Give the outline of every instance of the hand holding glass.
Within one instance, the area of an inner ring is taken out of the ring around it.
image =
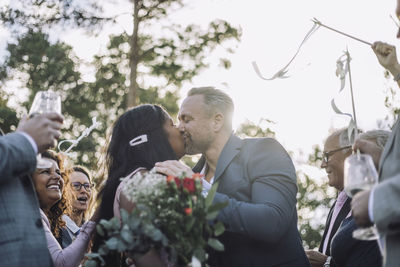
[[[38,91],[36,94],[33,102],[29,112],[29,117],[35,116],[37,114],[42,114],[46,113],[55,112],[61,114],[61,99],[59,95],[55,92],[49,90],[47,91]],[[46,160],[42,158],[40,154],[37,157],[37,168],[51,168],[51,162]]]
[[[371,156],[367,154],[361,154],[357,153],[347,157],[344,163],[344,189],[348,196],[352,197],[359,192],[365,190],[369,190],[378,183],[378,175],[376,170]],[[363,240],[373,240],[377,239],[377,234],[376,227],[372,226],[367,228],[359,228],[353,232],[353,238]]]

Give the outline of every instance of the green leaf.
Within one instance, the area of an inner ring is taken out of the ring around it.
[[[226,207],[229,203],[227,201],[225,202],[216,203],[212,205],[208,208],[207,212],[214,212],[219,211]]]
[[[214,249],[218,251],[222,251],[224,250],[224,246],[219,240],[212,238],[211,237],[208,241],[208,245]]]
[[[220,211],[213,211],[215,212],[211,212],[207,213],[206,218],[206,220],[213,220],[218,216],[219,212]]]
[[[209,191],[205,201],[205,205],[207,209],[211,206],[212,203],[217,189],[219,185],[219,181],[215,183],[214,183],[210,190]]]
[[[121,231],[121,234],[122,240],[126,242],[126,243],[130,243],[133,242],[133,235],[130,230],[129,230],[127,225],[125,225]]]
[[[84,267],[97,267],[98,265],[96,261],[92,260],[87,260],[84,265]]]
[[[111,238],[105,242],[106,246],[111,250],[116,250],[118,245],[119,240],[115,237],[113,237]]]
[[[186,232],[189,232],[192,228],[194,224],[196,221],[195,217],[190,217],[189,222],[187,222],[186,227]]]
[[[217,222],[214,226],[214,235],[217,236],[218,236],[224,233],[225,229],[225,227],[223,223],[219,221],[220,222]]]
[[[102,225],[98,224],[96,227],[97,232],[100,236],[104,237],[105,235]]]
[[[198,248],[194,250],[193,254],[200,262],[204,262],[206,259],[206,255],[205,250],[201,248]]]

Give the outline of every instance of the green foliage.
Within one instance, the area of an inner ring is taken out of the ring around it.
[[[67,27],[76,26],[92,30],[98,29],[101,23],[114,20],[114,18],[108,18],[100,17],[99,14],[103,12],[101,8],[95,1],[63,0],[64,1],[56,0],[19,0],[17,4],[13,0],[13,4],[5,6],[0,13],[0,19],[4,25],[17,31],[21,31],[21,27],[33,29],[40,31],[44,29],[48,29],[57,25]]]
[[[27,109],[30,106],[36,91],[52,89],[62,94],[63,114],[65,118],[64,139],[76,139],[84,129],[91,124],[91,118],[95,115],[102,126],[92,133],[90,138],[84,138],[74,150],[76,154],[75,162],[97,171],[106,140],[107,130],[126,109],[132,83],[137,86],[136,91],[137,103],[151,103],[162,104],[173,117],[178,111],[179,90],[184,81],[189,81],[208,66],[206,58],[217,46],[225,42],[240,40],[241,30],[233,27],[226,21],[218,20],[212,21],[206,30],[196,25],[185,26],[172,24],[168,18],[175,10],[181,9],[184,5],[182,0],[150,0],[120,1],[133,13],[137,11],[135,29],[132,35],[124,34],[110,37],[110,42],[105,53],[95,56],[93,64],[96,70],[95,81],[91,83],[83,81],[79,72],[80,62],[73,53],[71,47],[59,41],[50,42],[49,40],[59,40],[59,34],[51,29],[71,29],[73,25],[92,32],[100,32],[105,22],[115,23],[115,17],[104,17],[101,6],[104,2],[93,1],[61,0],[38,1],[34,0],[24,0],[4,8],[0,13],[1,22],[13,32],[14,41],[7,46],[9,54],[0,71],[1,81],[16,80],[21,81],[21,86],[28,89],[28,100],[20,104]],[[230,67],[229,59],[223,59],[225,69]],[[230,54],[234,50],[225,44],[227,50]],[[158,29],[159,25],[163,25],[162,30]],[[10,117],[10,123],[15,124]]]
[[[17,116],[15,110],[7,106],[8,100],[7,96],[1,90],[0,93],[0,135],[8,133],[16,129],[18,122]]]
[[[263,118],[261,118],[258,124],[254,124],[253,122],[249,121],[247,121],[241,124],[236,132],[237,135],[243,138],[248,137],[270,137],[274,138],[275,137],[275,133],[270,127],[274,122],[270,120]]]

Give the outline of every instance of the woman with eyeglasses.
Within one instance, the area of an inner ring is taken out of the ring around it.
[[[69,175],[69,183],[67,187],[66,187],[70,194],[71,204],[71,209],[68,213],[63,215],[63,219],[66,223],[66,228],[70,237],[73,241],[79,233],[81,227],[89,218],[91,208],[93,203],[94,195],[94,189],[93,185],[91,181],[91,176],[89,171],[87,168],[78,165],[73,167],[72,171]]]
[[[49,168],[40,168],[36,169],[32,176],[32,179],[39,202],[43,226],[45,233],[49,251],[54,267],[75,266],[79,266],[87,249],[93,232],[98,221],[97,210],[89,221],[82,225],[80,232],[77,236],[75,241],[66,248],[62,248],[58,240],[61,236],[62,230],[66,223],[62,220],[62,214],[66,211],[68,206],[67,195],[65,189],[65,185],[69,182],[63,166],[63,159],[56,153],[52,151],[46,151],[41,154],[43,158],[51,162],[52,166]]]

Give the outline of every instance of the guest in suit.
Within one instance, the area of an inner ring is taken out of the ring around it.
[[[55,113],[47,113],[49,114],[38,115],[31,119],[23,118],[20,122],[18,127],[15,133],[11,133],[0,137],[0,266],[52,266],[51,260],[48,250],[42,223],[40,217],[38,201],[29,174],[35,170],[36,166],[36,154],[54,145],[55,141],[60,135],[60,131],[63,121],[63,117]]]
[[[347,128],[338,130],[329,135],[325,142],[321,167],[328,173],[328,183],[338,191],[338,197],[330,210],[327,218],[323,235],[318,251],[311,250],[305,251],[312,267],[322,267],[330,255],[331,241],[342,222],[350,212],[350,205],[351,199],[347,197],[346,193],[343,190],[343,171],[345,158],[351,154],[351,145],[347,133]]]
[[[205,195],[213,183],[220,183],[213,202],[227,202],[228,206],[219,212],[218,219],[225,223],[227,229],[220,239],[225,247],[224,252],[212,254],[210,258],[210,266],[227,266],[231,267],[240,266],[266,267],[271,266],[299,267],[310,266],[301,244],[301,239],[297,229],[297,220],[296,201],[297,185],[295,169],[289,156],[282,146],[274,139],[268,138],[241,139],[232,134],[233,101],[226,93],[212,87],[192,88],[182,103],[179,113],[179,128],[185,140],[185,150],[187,154],[202,154],[202,158],[193,170],[197,172],[202,172],[205,176],[203,180],[203,186]],[[168,172],[168,168],[174,169],[170,161],[156,164],[159,171]]]
[[[368,226],[373,223],[377,226],[380,238],[385,267],[391,267],[400,266],[400,209],[398,203],[400,203],[400,121],[398,118],[397,120],[384,150],[372,142],[364,140],[357,140],[353,149],[358,149],[363,153],[368,153],[373,157],[375,165],[378,169],[379,179],[379,184],[371,190],[361,192],[354,196],[352,203],[352,210],[356,223],[360,226]],[[372,47],[378,59],[379,63],[389,71],[393,76],[395,80],[400,86],[400,66],[397,59],[395,47],[381,42],[375,42]],[[399,4],[397,10],[400,14]]]
[[[338,266],[342,267],[378,267],[382,266],[382,257],[380,253],[378,243],[375,241],[365,241],[354,239],[352,236],[353,231],[357,229],[354,219],[349,212],[345,219],[342,222],[331,242],[331,254],[332,256],[331,261],[328,260],[324,267],[334,267]],[[372,130],[359,135],[359,139],[364,140],[368,140],[383,148],[385,145],[389,136],[390,132],[382,130]]]
[[[306,251],[308,257],[313,267],[346,266],[380,266],[382,261],[379,253],[379,249],[375,241],[361,241],[352,238],[352,233],[355,228],[355,224],[351,214],[351,210],[350,206],[351,200],[343,190],[344,186],[343,174],[345,158],[351,154],[351,147],[346,128],[333,132],[327,139],[325,143],[321,168],[324,168],[328,174],[329,185],[335,187],[338,191],[338,196],[328,215],[327,221],[321,243],[318,251]],[[389,132],[381,130],[374,130],[358,135],[361,140],[369,140],[383,147],[388,139]]]
[[[60,156],[54,152],[50,151],[46,151],[41,155],[53,164],[50,168],[37,168],[31,177],[39,200],[41,217],[43,222],[48,248],[55,267],[74,266],[78,266],[82,260],[87,249],[98,219],[97,213],[86,223],[83,226],[75,241],[65,248],[61,247],[57,238],[60,238],[61,228],[65,223],[61,217],[66,206],[66,202],[64,186],[64,180],[66,176],[62,177],[63,167],[63,162]]]
[[[70,193],[71,199],[71,209],[68,214],[64,214],[62,217],[66,224],[66,228],[69,236],[73,241],[79,233],[81,227],[88,218],[93,201],[94,197],[93,195],[94,191],[93,185],[90,173],[88,169],[82,166],[74,166],[68,176],[69,178],[69,182],[65,189]]]

